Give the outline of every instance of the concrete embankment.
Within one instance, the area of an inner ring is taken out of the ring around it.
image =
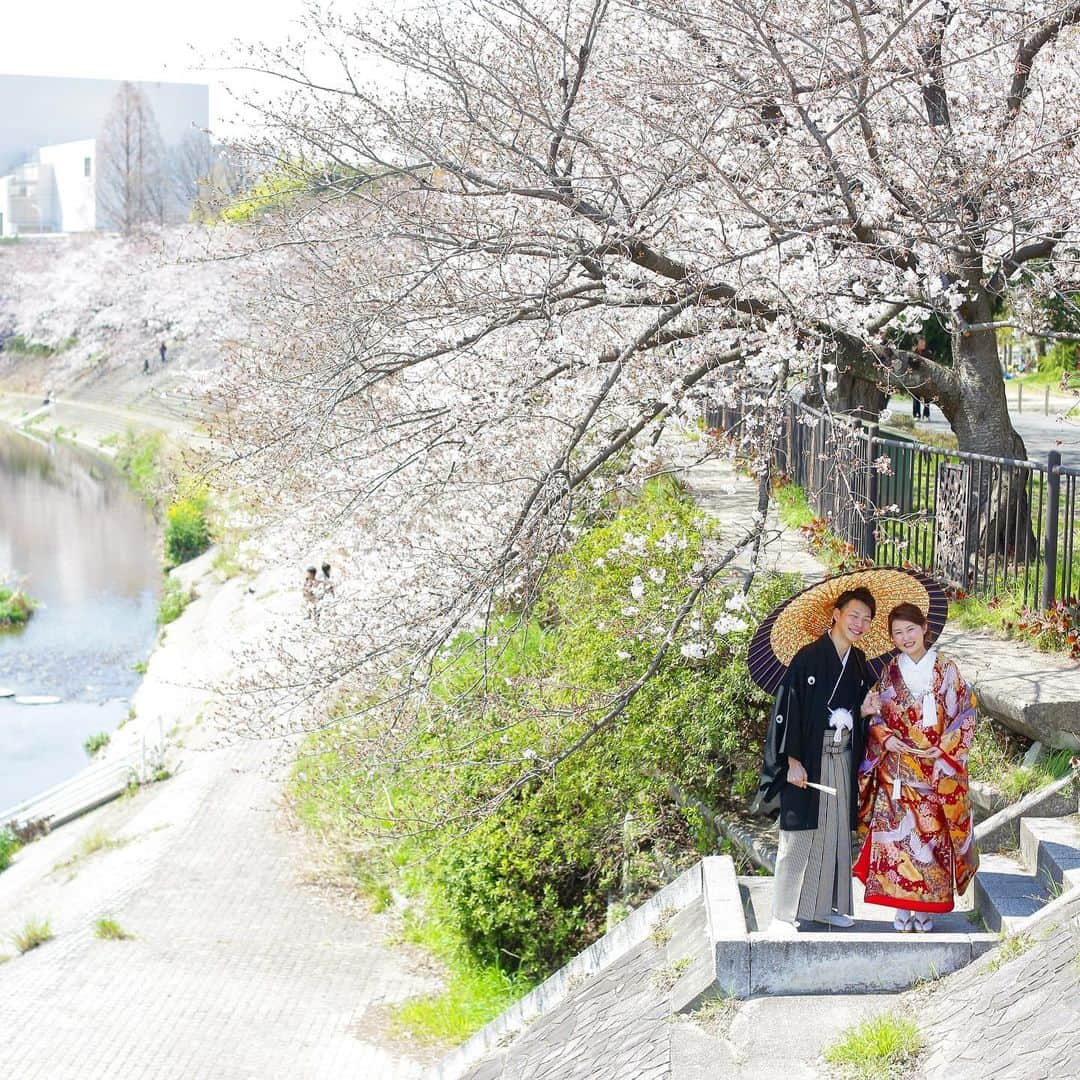
[[[417,1076],[423,1071],[418,1051],[387,1050],[381,1010],[386,1004],[435,989],[438,982],[384,942],[382,925],[348,898],[320,885],[307,845],[282,809],[282,764],[289,762],[289,745],[233,738],[227,699],[220,692],[244,651],[267,652],[300,616],[298,591],[290,568],[271,564],[224,580],[213,568],[213,550],[172,573],[196,597],[159,639],[133,703],[133,717],[115,733],[104,760],[139,753],[144,739],[165,744],[167,778],[106,805],[24,847],[0,878],[0,934],[6,942],[30,920],[48,920],[52,940],[0,966],[4,1075],[83,1080],[88,1076],[178,1078]],[[107,917],[132,936],[124,941],[99,940],[94,926]]]

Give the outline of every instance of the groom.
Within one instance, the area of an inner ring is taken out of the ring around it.
[[[864,717],[876,712],[876,702],[866,693],[874,680],[863,653],[854,643],[868,630],[877,608],[873,594],[863,587],[841,592],[832,609],[830,630],[795,653],[778,693],[770,725],[760,791],[764,800],[780,798],[780,836],[775,875],[772,934],[787,937],[797,933],[797,920],[844,928],[853,925],[851,830],[855,827],[857,804],[856,767],[863,753]],[[835,795],[814,787],[812,783],[835,789]]]

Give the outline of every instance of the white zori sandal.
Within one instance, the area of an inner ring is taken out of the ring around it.
[[[912,912],[906,909],[897,909],[894,919],[893,924],[895,930],[902,933],[908,933],[913,931],[915,917]]]
[[[919,912],[914,915],[914,928],[916,932],[922,933],[926,933],[933,930],[933,919],[932,914],[925,912]]]

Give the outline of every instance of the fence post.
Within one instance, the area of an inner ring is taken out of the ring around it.
[[[869,470],[867,488],[867,501],[861,547],[861,556],[875,562],[876,550],[876,517],[879,494],[879,475],[875,466],[875,447],[880,429],[876,423],[870,423],[866,426],[865,435],[867,442],[867,458]]]
[[[1018,396],[1018,414],[1022,414],[1023,383],[1019,381],[1017,386]]]
[[[1056,594],[1057,554],[1059,520],[1060,478],[1061,453],[1054,450],[1049,452],[1047,460],[1047,481],[1048,497],[1046,531],[1044,550],[1043,610],[1049,609],[1054,605]]]

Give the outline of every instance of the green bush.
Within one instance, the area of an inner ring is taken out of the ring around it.
[[[164,626],[178,618],[194,597],[190,590],[185,589],[176,579],[166,576],[159,604],[157,622],[159,626]]]
[[[36,605],[20,590],[0,587],[0,630],[13,629],[23,626],[29,619]]]
[[[178,498],[169,505],[166,515],[164,543],[167,563],[171,566],[179,565],[203,553],[210,545],[210,530],[206,514],[207,504],[205,491],[198,491]]]
[[[123,474],[131,488],[150,506],[156,506],[162,486],[164,439],[160,432],[137,432],[129,427],[118,442],[114,462],[119,471]]]
[[[47,358],[56,354],[56,349],[43,343],[31,342],[22,335],[12,335],[5,339],[4,346],[6,351],[19,354]]]
[[[7,869],[10,864],[15,853],[19,850],[20,844],[17,838],[10,828],[4,827],[0,829],[0,871]]]
[[[531,619],[506,611],[481,633],[460,634],[437,659],[431,697],[419,717],[419,765],[374,770],[352,750],[366,733],[362,724],[315,741],[294,786],[308,819],[337,832],[372,828],[407,831],[418,821],[437,824],[421,836],[389,843],[388,867],[423,867],[425,901],[481,966],[532,982],[544,976],[603,932],[608,901],[615,893],[636,903],[715,844],[696,814],[679,808],[671,784],[715,807],[744,805],[755,785],[769,700],[749,679],[745,654],[756,618],[799,587],[794,578],[762,578],[750,599],[751,613],[740,609],[732,587],[718,584],[702,592],[654,675],[617,717],[554,769],[543,765],[588,732],[610,703],[648,667],[671,617],[690,594],[703,545],[713,541],[711,524],[671,481],[655,481],[631,504],[582,525],[576,542],[552,564]],[[537,760],[536,778],[521,780]],[[483,813],[494,798],[499,809]]]
[[[84,748],[87,754],[91,757],[110,743],[110,735],[105,732],[100,732],[89,735],[84,742]]]

